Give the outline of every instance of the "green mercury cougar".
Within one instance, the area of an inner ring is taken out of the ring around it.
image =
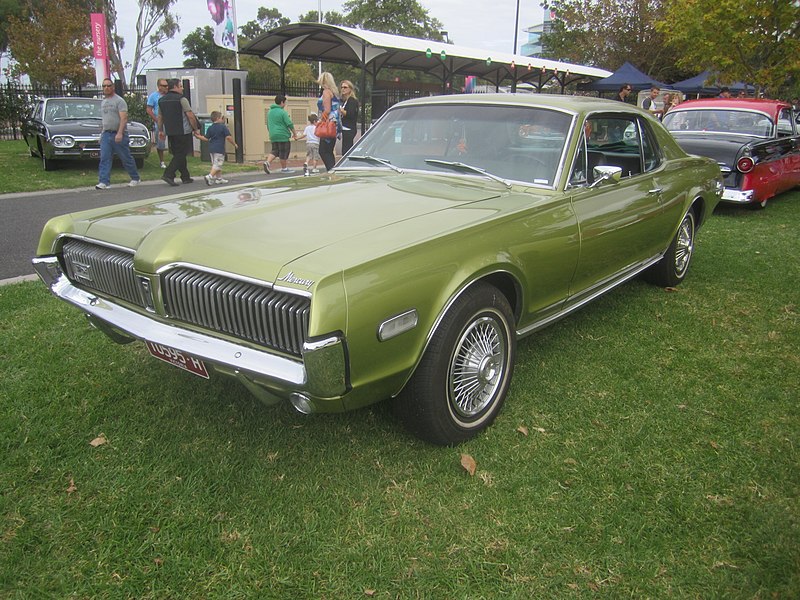
[[[91,323],[117,342],[144,341],[153,356],[201,377],[224,375],[237,379],[267,405],[287,400],[303,414],[345,411],[390,398],[401,421],[417,436],[436,444],[457,444],[488,427],[500,410],[511,384],[517,339],[546,326],[639,273],[659,286],[675,286],[685,278],[694,249],[695,232],[713,212],[723,190],[719,166],[710,159],[686,155],[660,123],[638,108],[617,102],[566,95],[446,95],[403,102],[392,107],[328,174],[268,180],[256,185],[233,185],[92,210],[51,219],[44,229],[33,266],[55,295],[84,311]]]

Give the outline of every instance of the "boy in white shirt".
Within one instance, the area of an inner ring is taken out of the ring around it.
[[[295,139],[306,139],[307,156],[304,166],[307,170],[311,165],[309,172],[314,173],[320,172],[317,167],[318,161],[321,160],[319,153],[319,139],[315,134],[315,127],[319,117],[314,112],[308,115],[308,124],[305,128],[303,133]]]

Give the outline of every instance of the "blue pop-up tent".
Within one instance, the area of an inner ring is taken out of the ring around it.
[[[578,88],[582,90],[591,90],[603,92],[617,92],[623,84],[630,84],[634,90],[638,90],[647,89],[653,86],[661,88],[668,88],[673,87],[663,83],[643,73],[630,63],[626,61],[623,65],[616,70],[613,74],[608,77],[589,83],[583,84],[579,84]]]
[[[713,96],[720,93],[721,86],[709,84],[708,82],[714,82],[716,78],[715,74],[711,71],[707,70],[691,78],[671,84],[671,88],[676,89],[686,94],[695,95]],[[727,86],[733,94],[743,91],[749,94],[753,94],[755,90],[754,86],[739,82]]]

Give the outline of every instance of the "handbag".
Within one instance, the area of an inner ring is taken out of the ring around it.
[[[335,121],[329,119],[328,114],[323,114],[322,116],[315,126],[314,134],[321,139],[335,139],[337,136],[337,125]]]

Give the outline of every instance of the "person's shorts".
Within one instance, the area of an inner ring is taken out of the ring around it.
[[[291,146],[291,141],[286,141],[284,142],[272,142],[272,147],[271,154],[272,154],[282,160],[286,160],[289,158]]]
[[[320,160],[319,149],[319,145],[315,144],[307,143],[307,160]]]
[[[218,169],[222,169],[225,161],[225,153],[210,153],[210,157],[212,166]]]
[[[167,150],[167,141],[166,136],[162,140],[158,134],[157,126],[158,125],[154,124],[152,129],[153,133],[154,144],[156,149],[163,150]]]

